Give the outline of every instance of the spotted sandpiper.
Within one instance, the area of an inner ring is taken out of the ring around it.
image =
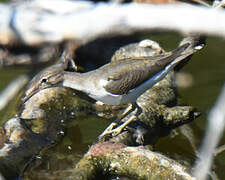
[[[111,105],[119,105],[128,103],[132,103],[125,112],[124,116],[136,107],[137,111],[135,115],[130,117],[127,121],[117,128],[113,129],[117,123],[112,123],[100,137],[110,134],[115,135],[121,132],[125,126],[137,117],[141,110],[136,103],[137,98],[161,80],[177,65],[198,50],[198,48],[193,48],[192,44],[188,42],[186,43],[182,43],[179,47],[172,51],[167,53],[161,51],[156,42],[152,41],[143,41],[138,44],[141,46],[150,46],[154,49],[150,56],[136,58],[124,56],[123,60],[113,61],[95,70],[84,73],[72,72],[65,71],[69,68],[76,69],[76,65],[74,65],[72,59],[68,58],[63,55],[61,64],[54,65],[44,70],[36,76],[31,81],[28,89],[25,93],[24,102],[37,92],[43,89],[55,86],[62,86],[71,88],[85,93],[92,98],[103,103]]]
[[[193,48],[190,43],[185,43],[178,47],[174,50],[170,52],[154,56],[139,58],[126,58],[122,60],[118,61],[114,61],[107,64],[95,70],[84,73],[70,72],[64,72],[63,80],[61,85],[65,87],[69,87],[85,93],[92,98],[105,104],[114,105],[119,105],[129,103],[133,105],[131,109],[137,106],[137,113],[117,128],[113,129],[116,123],[114,123],[102,133],[101,137],[109,134],[116,135],[121,132],[123,128],[137,117],[140,112],[140,109],[136,103],[137,98],[154,85],[161,80],[178,64],[189,56],[196,52],[198,48]]]

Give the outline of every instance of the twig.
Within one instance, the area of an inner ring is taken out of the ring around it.
[[[200,152],[199,159],[194,167],[194,176],[199,180],[205,180],[212,164],[213,159],[214,155],[214,152],[224,130],[225,120],[225,113],[224,109],[225,105],[225,84],[223,88],[223,89],[217,100],[216,104],[214,106],[211,110],[208,116],[208,125],[205,137],[202,144]]]
[[[225,144],[217,148],[216,149],[216,150],[214,154],[216,156],[219,154],[224,152],[225,150]]]
[[[10,100],[12,100],[13,97],[14,99],[14,97],[23,86],[27,83],[29,79],[27,75],[22,75],[20,76],[11,82],[0,94],[0,110],[1,110],[7,105]]]

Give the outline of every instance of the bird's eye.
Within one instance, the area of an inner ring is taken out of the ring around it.
[[[40,81],[43,83],[47,83],[48,81],[48,79],[46,78],[44,78]]]

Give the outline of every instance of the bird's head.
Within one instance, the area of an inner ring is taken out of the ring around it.
[[[32,79],[28,85],[27,89],[23,98],[22,101],[24,103],[30,98],[37,93],[42,90],[48,88],[59,86],[62,80],[63,74],[62,74],[64,69],[62,67],[60,64],[57,64],[47,68],[40,72]]]
[[[74,62],[73,59],[69,58],[69,56],[64,53],[66,52],[64,52],[61,57],[60,62],[59,64],[56,64],[49,67],[45,69],[40,72],[35,76],[33,78],[28,85],[27,89],[23,98],[22,101],[24,103],[30,98],[37,93],[42,90],[45,89],[58,86],[61,86],[63,79],[64,70],[65,71],[76,71],[77,69],[77,67]]]

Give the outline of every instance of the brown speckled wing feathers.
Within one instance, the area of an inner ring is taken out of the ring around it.
[[[188,44],[179,47],[170,53],[166,53],[164,56],[162,55],[156,57],[152,57],[140,60],[141,59],[127,59],[123,60],[123,63],[119,62],[114,62],[110,64],[111,68],[105,74],[105,75],[104,79],[108,81],[108,82],[104,87],[107,91],[113,94],[117,94],[119,95],[128,93],[130,90],[138,86],[144,82],[145,81],[157,74],[159,71],[163,70],[165,66],[172,62],[175,58],[179,57],[181,53],[185,51],[185,50],[188,46]],[[107,69],[107,65],[106,67],[102,67]]]

